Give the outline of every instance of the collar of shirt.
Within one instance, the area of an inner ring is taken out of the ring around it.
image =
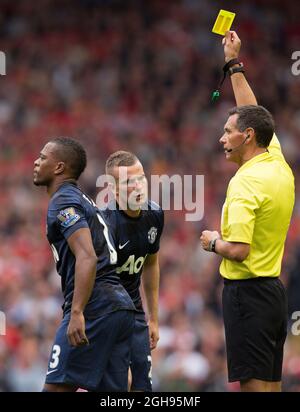
[[[267,150],[266,152],[260,154],[256,156],[255,156],[249,160],[240,167],[236,173],[237,174],[251,167],[257,163],[258,163],[267,159],[268,157],[269,159],[270,154]]]

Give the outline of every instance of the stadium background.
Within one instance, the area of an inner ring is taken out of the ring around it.
[[[219,258],[200,250],[198,238],[202,228],[218,229],[221,208],[228,182],[236,168],[226,163],[218,142],[228,110],[234,103],[228,80],[218,104],[210,104],[210,93],[219,81],[223,60],[221,37],[210,32],[218,11],[221,7],[238,13],[233,27],[243,40],[241,59],[245,64],[247,75],[259,99],[275,116],[278,134],[285,154],[298,181],[300,157],[300,78],[291,74],[292,52],[300,48],[300,3],[285,0],[284,5],[274,0],[220,2],[209,0],[136,1],[118,0],[60,0],[18,1],[0,0],[0,49],[6,53],[7,75],[0,78],[0,307],[7,317],[7,335],[0,337],[0,391],[40,391],[43,384],[51,342],[61,315],[61,297],[59,279],[55,272],[52,256],[45,237],[45,219],[47,196],[32,185],[32,164],[43,144],[49,137],[65,135],[79,138],[88,150],[89,165],[80,185],[91,195],[97,196],[96,177],[103,173],[105,157],[113,151],[122,148],[136,152],[145,164],[147,174],[205,174],[205,215],[202,221],[189,223],[184,221],[184,212],[176,211],[166,212],[165,230],[161,244],[160,340],[158,349],[153,352],[153,381],[155,391],[236,391],[238,385],[227,383],[222,317],[220,307],[221,280],[218,274]],[[298,184],[295,210],[287,243],[282,273],[290,298],[290,331],[292,326],[291,314],[300,309],[300,196]],[[300,337],[290,333],[285,348],[284,375],[284,390],[300,391]]]

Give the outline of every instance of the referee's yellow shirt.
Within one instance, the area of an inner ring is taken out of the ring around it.
[[[262,276],[276,277],[280,275],[282,258],[284,250],[284,245],[291,217],[295,199],[294,175],[285,160],[277,137],[274,135],[267,152],[254,157],[241,166],[229,184],[222,214],[221,230],[223,240],[231,242],[240,242],[250,244],[250,252],[246,260],[240,263],[226,259],[222,261],[220,271],[222,276],[229,279],[244,279]]]

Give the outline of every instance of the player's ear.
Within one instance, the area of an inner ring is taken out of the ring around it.
[[[56,165],[56,167],[54,173],[56,175],[62,174],[65,171],[66,167],[65,163],[63,162],[58,162]]]
[[[248,127],[250,128],[245,129],[244,134],[245,132],[245,138],[247,139],[247,143],[249,141],[252,141],[255,135],[255,131],[254,130],[252,127]]]

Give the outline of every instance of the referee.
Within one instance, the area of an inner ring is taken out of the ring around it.
[[[274,392],[281,392],[281,379],[284,344],[287,332],[287,307],[286,292],[279,278],[285,241],[291,218],[295,197],[294,178],[291,170],[285,160],[278,140],[274,132],[274,122],[271,114],[263,107],[258,105],[255,97],[244,76],[244,68],[238,59],[241,42],[235,31],[229,31],[223,40],[226,67],[230,75],[237,106],[230,111],[220,142],[223,146],[226,159],[237,164],[239,168],[229,184],[222,213],[221,226],[221,237],[217,231],[203,231],[200,239],[203,249],[223,256],[220,271],[224,279],[223,300],[223,312],[225,329],[229,382],[240,381],[241,391]]]

